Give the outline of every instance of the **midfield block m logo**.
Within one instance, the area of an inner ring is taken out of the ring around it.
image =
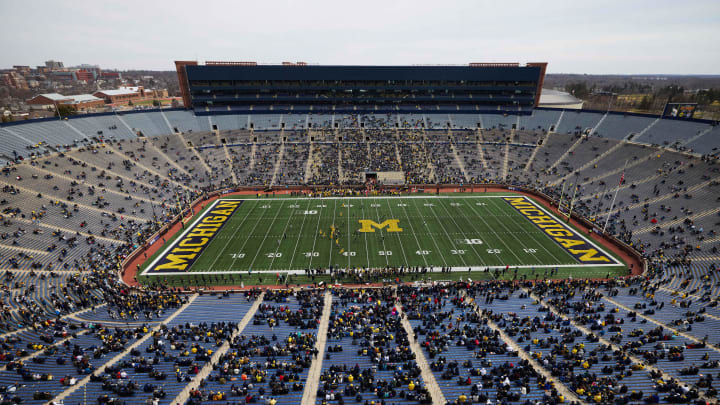
[[[361,219],[358,221],[361,225],[361,228],[357,231],[362,232],[375,232],[375,228],[380,229],[388,228],[385,230],[388,232],[401,232],[404,230],[398,226],[400,220],[396,219],[389,219],[379,224],[373,220]]]

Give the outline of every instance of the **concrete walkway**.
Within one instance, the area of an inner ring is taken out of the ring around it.
[[[242,319],[238,324],[236,331],[232,333],[229,339],[225,340],[219,349],[214,352],[210,360],[203,367],[198,374],[194,376],[192,380],[175,398],[171,403],[180,404],[185,404],[189,398],[190,391],[196,388],[198,383],[210,375],[214,366],[219,362],[221,357],[230,349],[230,342],[240,335],[247,325],[249,324],[258,308],[263,301],[265,292],[263,292],[255,301]]]
[[[193,294],[188,300],[188,302],[183,305],[163,322],[152,329],[146,334],[124,350],[116,355],[93,372],[81,380],[78,381],[77,384],[68,388],[53,399],[52,402],[60,402],[79,389],[85,386],[90,381],[90,377],[94,375],[96,376],[101,373],[101,371],[118,362],[126,355],[149,339],[155,332],[159,331],[162,326],[170,322],[178,315],[191,305],[198,296],[198,294]]]
[[[302,399],[302,404],[314,404],[316,400],[320,377],[322,369],[322,365],[325,353],[325,349],[327,338],[327,333],[329,325],[329,319],[331,311],[332,297],[330,290],[325,290],[323,310],[317,334],[316,347],[318,354],[310,366]]]
[[[83,309],[64,315],[59,318],[62,320],[66,320],[70,319],[74,320],[76,316],[81,314],[92,310],[92,307]],[[30,330],[34,330],[34,327],[26,327],[10,332],[5,332],[7,333],[0,334],[0,338],[4,339],[10,336],[23,332]],[[95,307],[95,309],[102,308],[108,304],[102,304]]]
[[[43,348],[32,353],[26,356],[17,358],[13,361],[20,361],[25,362],[44,353],[47,349],[60,346],[66,342],[77,337],[87,334],[90,330],[85,329],[76,333],[76,336],[69,336],[56,342],[55,343],[43,346]],[[0,367],[0,371],[5,371],[7,366],[7,362],[6,364]]]
[[[576,401],[583,405],[588,403],[580,398],[566,386],[555,378],[547,369],[542,366],[524,350],[492,320],[482,315],[482,312],[478,306],[473,302],[472,303],[476,311],[482,318],[487,320],[487,325],[492,329],[499,333],[502,340],[510,346],[515,351],[516,351],[521,359],[527,360],[536,372],[541,375],[547,380],[552,382],[554,387],[558,393],[564,396],[566,401]]]
[[[604,300],[628,312],[628,313],[633,312],[639,317],[647,321],[648,322],[669,330],[673,331],[679,335],[684,337],[693,342],[701,345],[703,341],[691,335],[673,327],[662,323],[653,318],[645,316],[640,312],[636,310],[630,308],[606,296],[603,296],[603,300]],[[720,352],[720,349],[708,343],[705,347],[717,352]]]
[[[594,333],[582,325],[578,324],[570,317],[561,313],[554,307],[527,289],[524,289],[528,294],[532,298],[541,304],[545,305],[552,313],[558,317],[568,321],[577,329],[587,336],[591,334],[597,336],[598,340],[605,345],[612,348],[615,351],[619,351],[623,353],[634,363],[643,365],[646,371],[653,371],[660,373],[662,380],[667,381],[673,379],[689,386],[693,386],[693,384],[689,384],[679,378],[671,376],[662,370],[654,366],[649,364],[642,359],[622,349],[623,348]],[[713,402],[712,399],[705,397],[703,392],[698,389],[699,398],[706,401]]]
[[[446,400],[429,365],[419,344],[414,337],[414,332],[410,323],[403,311],[402,306],[399,300],[396,300],[395,306],[398,312],[398,316],[400,316],[401,322],[407,334],[411,349],[416,355],[416,362],[421,371],[421,376],[429,392],[434,404],[444,405]]]

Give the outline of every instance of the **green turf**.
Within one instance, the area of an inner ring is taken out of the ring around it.
[[[544,270],[560,265],[559,273],[554,276],[601,277],[625,274],[625,266],[601,267],[582,265],[555,242],[498,196],[485,195],[479,196],[442,196],[367,198],[294,199],[289,198],[245,200],[188,271],[178,275],[150,276],[166,278],[224,274],[222,279],[214,278],[218,283],[229,282],[231,275],[244,274],[248,283],[248,271],[259,277],[256,273],[301,270],[308,268],[349,267],[368,267],[377,268],[390,266],[452,267],[464,275],[468,267],[478,270],[485,267],[521,266],[521,274],[544,276]],[[389,219],[397,219],[403,232],[388,232],[388,228],[369,233],[358,233],[361,218],[379,223]],[[341,234],[332,240],[328,237],[333,223]],[[304,277],[296,274],[295,282],[305,281]],[[486,278],[475,275],[475,279]]]

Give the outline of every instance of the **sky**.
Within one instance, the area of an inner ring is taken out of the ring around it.
[[[465,64],[472,62],[548,62],[548,73],[625,74],[720,74],[720,0],[649,1],[611,0],[454,1],[448,0],[273,1],[157,0],[75,0],[71,2],[55,0],[0,0],[0,34],[4,40],[0,60],[0,68],[22,65],[38,66],[51,59],[63,61],[67,67],[87,63],[110,69],[174,70],[174,60],[254,61],[260,63],[279,63],[285,61],[302,61],[312,64],[380,65]]]

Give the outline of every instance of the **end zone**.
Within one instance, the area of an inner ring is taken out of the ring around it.
[[[518,196],[516,197],[502,197],[503,200],[542,231],[551,239],[582,265],[603,266],[609,266],[624,265],[613,256],[609,254],[589,240],[583,235],[570,226],[565,224],[552,214],[548,212],[530,199],[524,196]]]
[[[213,238],[228,221],[244,200],[232,200],[218,199],[180,235],[177,239],[146,267],[140,275],[159,275],[185,273],[203,252]]]

